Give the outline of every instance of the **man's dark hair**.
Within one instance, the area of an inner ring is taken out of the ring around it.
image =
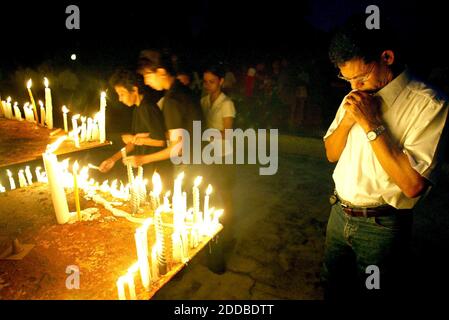
[[[113,74],[110,78],[109,81],[110,86],[114,87],[117,86],[122,86],[129,91],[133,91],[133,87],[137,87],[141,94],[144,90],[145,86],[144,85],[142,76],[128,69],[122,68],[118,68]]]
[[[351,18],[341,27],[336,32],[331,41],[329,49],[329,57],[332,63],[337,67],[342,64],[355,58],[361,58],[367,63],[379,60],[383,51],[388,50],[393,50],[395,54],[395,60],[397,61],[399,57],[399,52],[398,43],[390,26],[384,21],[380,21],[380,29],[368,29],[365,24],[366,16],[360,16],[358,15]]]
[[[203,72],[208,72],[213,74],[219,78],[224,78],[225,76],[225,69],[223,64],[219,63],[215,64],[212,64],[206,67]]]
[[[139,58],[137,72],[142,73],[144,69],[148,69],[154,72],[159,68],[165,69],[167,73],[173,76],[177,75],[174,67],[172,58],[172,54],[166,50],[161,50],[151,49],[149,50],[145,50],[141,51]]]

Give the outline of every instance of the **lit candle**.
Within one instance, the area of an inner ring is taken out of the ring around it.
[[[86,140],[87,128],[86,123],[86,119],[88,119],[84,116],[81,116],[81,133],[80,138],[81,142],[85,142]]]
[[[14,118],[13,117],[12,112],[11,101],[11,97],[8,97],[6,101],[7,118],[10,119]]]
[[[158,257],[157,250],[157,245],[155,245],[152,247],[151,256],[151,278],[153,282],[157,281],[159,277]]]
[[[91,141],[93,140],[92,138],[93,122],[92,118],[88,117],[87,120],[87,126],[86,139],[87,141]]]
[[[76,160],[73,166],[74,192],[75,202],[78,221],[81,221],[80,204],[79,196],[78,181],[78,167],[79,169],[78,163]]]
[[[168,211],[170,210],[170,206],[169,199],[171,192],[169,189],[165,194],[164,197],[164,205],[165,209],[164,210]]]
[[[138,259],[139,268],[141,277],[142,284],[147,291],[150,287],[150,269],[148,259],[148,250],[147,229],[143,226],[137,229],[135,233],[136,248]]]
[[[74,142],[76,147],[78,148],[80,147],[79,143],[78,126],[78,120],[80,117],[80,115],[78,114],[73,116],[72,117],[72,126],[73,130],[72,130]]]
[[[36,167],[35,172],[37,181],[39,182],[43,182],[42,180],[41,171],[41,167]]]
[[[101,93],[100,102],[100,117],[99,121],[100,127],[100,143],[104,143],[106,139],[105,121],[106,113],[106,93],[104,92]]]
[[[197,176],[194,182],[193,192],[192,190],[193,196],[193,200],[194,218],[194,222],[197,223],[199,222],[200,202],[200,195],[199,188],[198,188],[202,181],[202,177],[201,176]]]
[[[6,190],[2,184],[0,182],[0,193],[2,193],[6,192]]]
[[[6,117],[6,101],[2,100],[1,101],[0,116],[5,117]]]
[[[32,81],[30,78],[29,81],[27,83],[27,88],[29,95],[31,103],[33,109],[34,117],[33,121],[38,121],[38,117],[36,104],[31,90],[32,82]]]
[[[48,181],[49,187],[51,192],[52,200],[56,215],[57,221],[60,224],[66,223],[69,219],[69,214],[67,202],[63,182],[61,178],[62,172],[56,156],[53,152],[56,150],[60,143],[62,143],[66,138],[66,136],[63,136],[54,143],[48,146],[46,152],[42,155]]]
[[[18,106],[18,102],[15,102],[13,108],[14,108],[14,112],[16,120],[21,121],[23,120],[21,114],[20,110]]]
[[[65,105],[62,108],[63,116],[64,130],[67,134],[68,130],[67,115],[67,114],[69,111]]]
[[[206,218],[209,217],[210,217],[209,212],[209,197],[213,190],[211,185],[209,184],[206,190],[205,200],[204,205],[204,223],[207,224]]]
[[[16,187],[14,179],[12,175],[12,173],[8,168],[7,173],[8,177],[9,175],[9,181],[11,190],[14,190]]]
[[[40,106],[40,123],[43,127],[45,124],[45,120],[46,116],[45,113],[45,109],[42,101],[38,100],[40,101],[38,102]]]
[[[27,186],[27,184],[24,174],[24,170],[22,169],[18,171],[19,184],[20,188],[22,188],[26,186]]]
[[[153,205],[153,209],[156,210],[160,205],[160,194],[162,190],[162,183],[160,175],[156,172],[155,172],[152,177],[153,191],[152,189],[151,196]]]
[[[30,167],[28,166],[26,166],[25,173],[28,185],[32,185],[33,181],[32,183],[32,174],[30,170]]]
[[[46,122],[47,126],[49,129],[53,129],[53,125],[52,106],[52,102],[51,91],[49,87],[49,82],[47,78],[44,78],[45,92],[45,96],[46,116]]]
[[[126,276],[123,276],[119,278],[116,283],[118,291],[118,296],[119,300],[126,300],[125,287],[125,280]]]

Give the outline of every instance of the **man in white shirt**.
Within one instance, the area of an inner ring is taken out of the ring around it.
[[[343,100],[332,123],[324,137],[327,158],[331,162],[337,162],[333,175],[335,193],[331,198],[332,208],[327,228],[323,273],[326,297],[332,298],[336,297],[345,298],[352,294],[356,297],[362,297],[366,294],[383,298],[400,292],[402,283],[400,279],[403,275],[405,258],[411,236],[412,209],[434,180],[437,161],[441,153],[442,135],[448,112],[448,102],[441,94],[415,78],[399,62],[397,48],[389,30],[367,30],[363,21],[351,20],[333,37],[329,51],[330,59],[340,71],[339,77],[349,82],[353,90]],[[368,277],[379,270],[379,277]],[[354,290],[349,286],[355,284]]]

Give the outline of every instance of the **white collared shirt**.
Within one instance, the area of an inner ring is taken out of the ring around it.
[[[221,93],[211,106],[210,98],[210,94],[205,96],[201,99],[201,105],[206,120],[206,124],[208,128],[214,128],[223,131],[224,129],[223,118],[227,117],[231,117],[235,118],[236,112],[233,101],[223,93]]]
[[[235,118],[236,112],[233,101],[223,93],[221,93],[211,106],[210,99],[210,95],[204,96],[201,100],[201,105],[205,118],[207,127],[210,128],[217,129],[221,131],[225,129],[224,127],[223,118],[228,117]],[[217,156],[223,156],[228,155],[232,153],[232,149],[230,146],[230,141],[223,139],[214,140],[213,144],[216,144]]]
[[[381,98],[382,116],[389,135],[408,157],[411,165],[422,176],[432,181],[431,172],[435,168],[437,157],[437,147],[445,124],[448,111],[448,101],[436,91],[424,83],[411,77],[407,69],[387,85],[375,94]],[[363,129],[356,123],[350,130],[345,147],[334,170],[333,177],[338,195],[343,199],[357,206],[371,206],[387,204],[399,209],[407,209],[412,208],[420,198],[408,198],[393,181],[381,166],[369,142]],[[345,99],[343,99],[335,118],[324,137],[324,140],[336,130],[344,116],[345,110],[343,106]]]

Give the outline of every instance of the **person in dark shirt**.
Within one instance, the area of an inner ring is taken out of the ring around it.
[[[126,147],[127,154],[132,152],[138,155],[154,152],[164,149],[166,145],[165,128],[162,112],[154,102],[154,96],[148,93],[144,87],[141,76],[129,70],[119,69],[113,75],[110,80],[111,85],[117,94],[120,102],[129,107],[134,107],[131,128],[131,133],[121,135]],[[100,168],[100,172],[108,172],[122,156],[121,150],[102,162]],[[153,172],[154,170],[163,171],[167,170],[168,163],[158,162],[144,168]],[[145,145],[141,142],[145,140]]]
[[[144,78],[144,83],[154,89],[160,91],[164,91],[164,97],[157,103],[162,110],[169,143],[166,148],[158,152],[141,155],[136,155],[125,158],[123,163],[132,165],[135,167],[148,163],[170,159],[172,154],[182,155],[186,151],[182,148],[185,137],[183,137],[184,132],[188,132],[191,139],[193,135],[193,122],[202,120],[202,112],[199,103],[194,97],[191,91],[178,80],[169,54],[154,50],[145,50],[145,54],[140,58],[138,71]],[[176,173],[187,170],[193,175],[191,160],[188,166],[176,166]],[[146,145],[150,142],[143,138],[138,138],[142,143]],[[192,155],[193,144],[190,140],[190,159]]]

